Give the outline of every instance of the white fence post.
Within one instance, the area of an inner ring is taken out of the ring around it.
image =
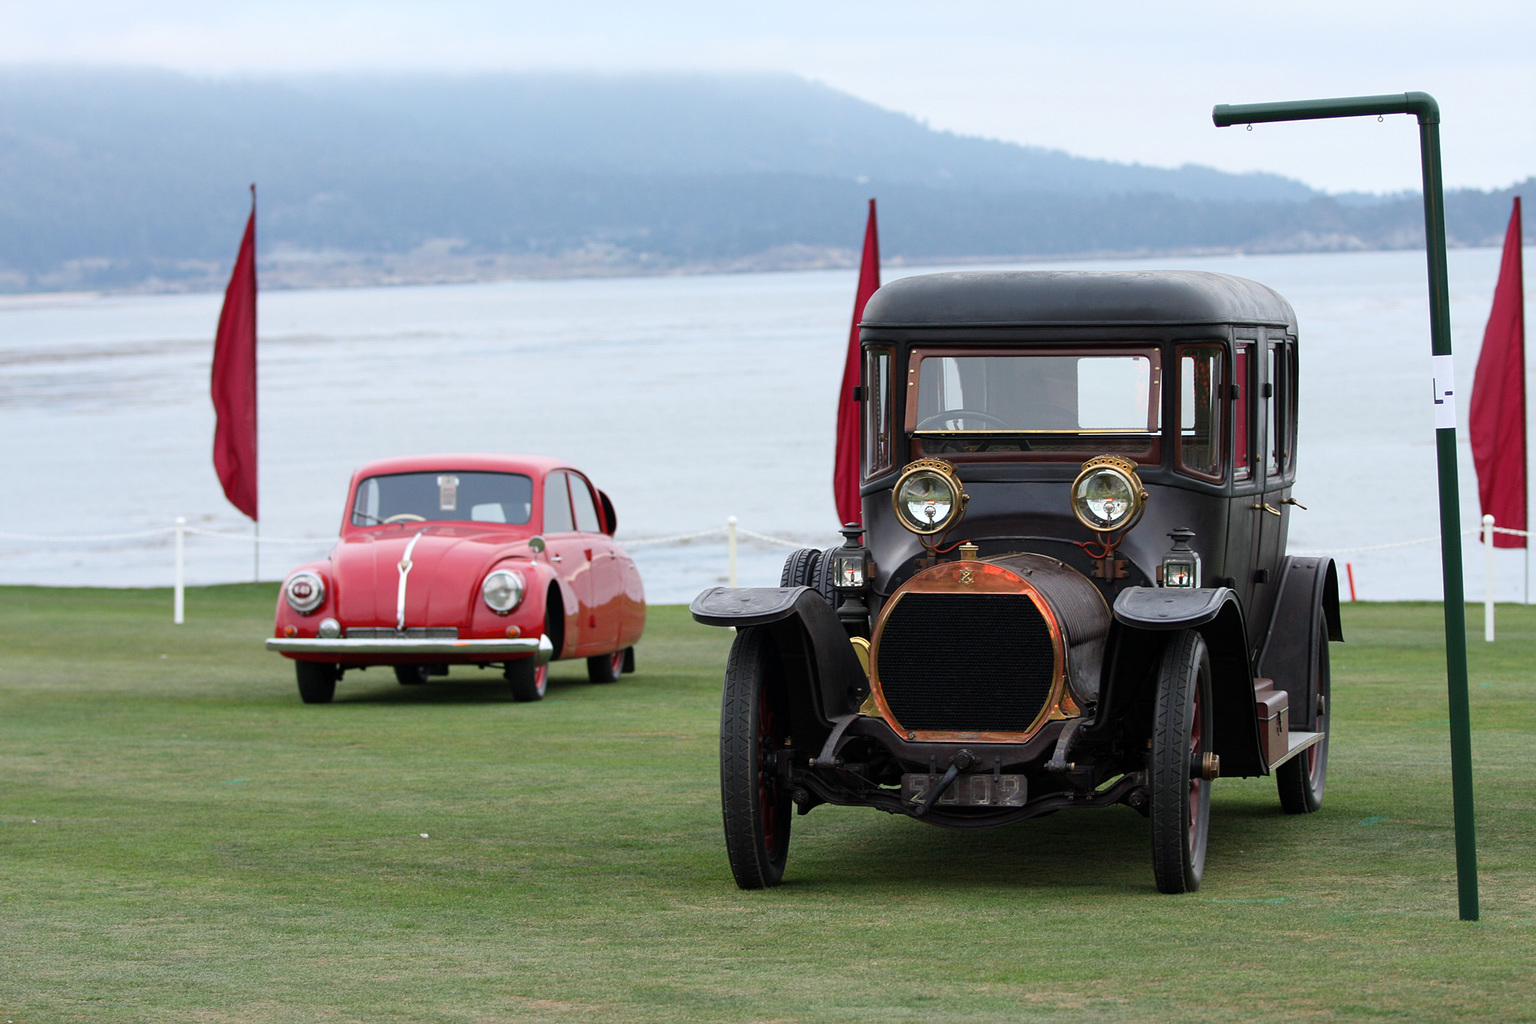
[[[1482,536],[1485,552],[1485,642],[1493,642],[1495,637],[1493,556],[1493,545],[1495,518],[1492,514],[1485,514],[1482,518]]]
[[[737,527],[738,521],[736,516],[732,515],[727,519],[728,549],[728,585],[736,588],[738,575],[737,568],[737,548],[738,538]]]
[[[184,624],[184,553],[185,517],[178,516],[175,521],[175,558],[173,612],[173,624]]]

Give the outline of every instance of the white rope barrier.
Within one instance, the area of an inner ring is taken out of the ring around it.
[[[154,529],[97,535],[47,535],[0,532],[0,540],[34,544],[95,543],[173,537],[175,542],[173,622],[180,624],[184,618],[185,536],[192,535],[226,541],[315,547],[335,543],[336,537],[282,538],[186,526],[179,518],[175,526]],[[725,526],[675,535],[626,539],[618,541],[626,548],[686,544],[706,539],[724,537],[728,547],[730,585],[736,585],[737,537],[786,548],[814,546],[805,540],[767,534],[740,527],[735,516],[730,516]],[[1339,556],[1391,550],[1441,542],[1442,537],[1436,535],[1389,543],[1291,553],[1306,556]],[[1482,527],[1462,531],[1462,537],[1476,536],[1481,532],[1487,542],[1494,532],[1529,538],[1531,531],[1495,526],[1487,516]],[[1488,639],[1492,639],[1492,612],[1488,616]]]

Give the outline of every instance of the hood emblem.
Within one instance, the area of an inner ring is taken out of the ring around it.
[[[411,556],[415,545],[428,530],[423,529],[416,534],[408,544],[398,565],[399,577],[397,592],[397,632],[403,633],[405,629],[405,611],[408,575],[412,567]]]
[[[967,568],[961,570],[958,575],[958,582],[964,585],[970,585],[974,583],[974,574],[973,570]]]

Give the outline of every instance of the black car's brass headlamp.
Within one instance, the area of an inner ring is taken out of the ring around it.
[[[893,504],[898,519],[903,526],[915,533],[926,536],[942,533],[956,525],[963,516],[968,497],[953,467],[943,460],[920,459],[905,467],[893,490]]]
[[[1072,507],[1077,518],[1090,529],[1100,534],[1127,530],[1138,521],[1144,510],[1147,494],[1137,473],[1135,463],[1117,456],[1103,455],[1086,461],[1071,488]]]

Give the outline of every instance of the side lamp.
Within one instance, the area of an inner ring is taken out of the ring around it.
[[[1173,541],[1173,545],[1163,557],[1161,568],[1161,581],[1163,587],[1196,589],[1201,587],[1201,562],[1199,554],[1189,546],[1196,535],[1191,529],[1181,527],[1170,531],[1168,535]]]

